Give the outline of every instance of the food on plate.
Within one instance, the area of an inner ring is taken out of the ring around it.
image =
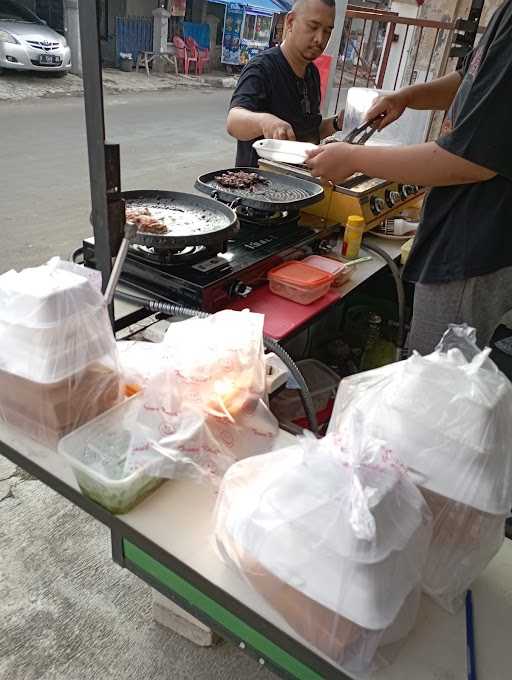
[[[126,210],[126,219],[137,226],[138,231],[147,233],[162,234],[167,232],[167,227],[164,223],[152,216],[148,208],[134,208]]]
[[[252,189],[253,186],[257,184],[268,184],[268,180],[257,173],[253,173],[244,171],[228,171],[215,177],[216,182],[225,187],[239,189]]]

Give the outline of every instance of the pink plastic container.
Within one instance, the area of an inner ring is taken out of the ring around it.
[[[272,269],[268,274],[269,284],[270,289],[273,293],[301,304],[307,305],[317,300],[327,293],[333,281],[333,276],[318,269],[302,262],[292,260]]]
[[[338,287],[344,284],[351,276],[351,268],[344,263],[330,258],[318,255],[311,255],[303,260],[304,263],[330,274],[333,276],[332,287]]]

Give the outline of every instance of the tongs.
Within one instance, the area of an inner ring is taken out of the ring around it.
[[[377,128],[372,125],[383,117],[383,114],[379,114],[373,118],[363,123],[349,132],[343,139],[343,142],[351,144],[363,145],[377,132]],[[360,134],[361,138],[357,139]]]

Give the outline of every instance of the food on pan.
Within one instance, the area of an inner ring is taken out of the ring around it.
[[[253,173],[244,171],[228,171],[214,178],[216,182],[225,187],[237,189],[252,189],[253,186],[257,184],[268,184],[268,180],[257,173]]]
[[[159,220],[152,216],[148,208],[126,209],[126,220],[132,222],[137,226],[138,231],[147,233],[162,234],[167,232],[167,226]]]

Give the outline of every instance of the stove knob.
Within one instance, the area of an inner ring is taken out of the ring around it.
[[[230,295],[245,298],[252,292],[252,287],[240,281],[235,283],[231,288]]]
[[[399,192],[397,191],[393,191],[387,190],[385,193],[385,198],[387,205],[391,208],[395,205],[401,201],[401,196]]]
[[[385,201],[381,198],[376,196],[372,196],[370,199],[370,206],[373,213],[377,215],[378,214],[384,210],[386,206]]]
[[[401,185],[399,188],[403,198],[406,198],[411,196],[417,193],[418,191],[418,187],[414,185],[410,184],[404,184],[406,185]]]

